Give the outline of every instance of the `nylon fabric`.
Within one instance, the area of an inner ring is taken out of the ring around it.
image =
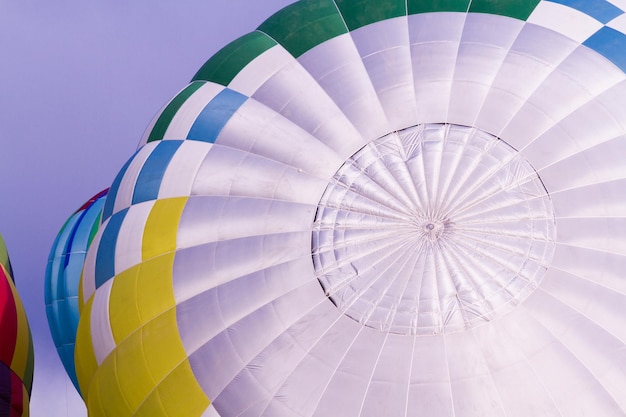
[[[34,354],[30,330],[25,312],[12,276],[11,264],[5,242],[0,235],[0,389],[0,413],[13,417],[29,417],[29,404],[34,364]]]
[[[623,388],[626,384],[623,314],[626,242],[616,231],[623,229],[626,79],[621,46],[626,21],[618,2],[449,0],[432,1],[302,0],[282,10],[208,60],[188,87],[163,108],[147,128],[138,151],[122,169],[105,204],[104,220],[85,259],[82,295],[90,312],[77,343],[77,363],[92,415],[175,415],[182,409],[189,416],[385,416],[544,417],[623,416],[626,410]],[[165,160],[151,164],[161,146],[173,150]],[[154,181],[142,181],[143,169]]]
[[[74,362],[74,352],[76,333],[80,314],[79,309],[79,283],[88,247],[95,236],[95,231],[100,222],[106,196],[108,190],[104,190],[91,198],[72,215],[62,227],[57,236],[50,252],[46,273],[45,290],[46,312],[49,325],[57,351],[68,375],[77,389],[79,389]]]

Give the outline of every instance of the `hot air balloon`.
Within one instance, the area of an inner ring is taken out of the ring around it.
[[[32,385],[34,361],[32,341],[26,315],[13,281],[12,270],[4,241],[0,235],[0,416],[15,417],[29,416],[29,401]]]
[[[78,298],[80,277],[88,248],[97,230],[108,189],[105,189],[91,198],[68,219],[59,232],[54,242],[49,256],[45,280],[45,296],[47,317],[53,340],[63,364],[74,386],[78,389],[74,361],[74,348],[79,316],[79,309]]]
[[[626,202],[622,191],[626,183],[626,4],[620,1],[458,0],[443,1],[303,0],[288,6],[208,60],[189,85],[167,103],[147,129],[139,148],[116,177],[103,208],[103,222],[85,259],[76,354],[78,380],[91,416],[400,416],[477,417],[624,416],[626,412],[626,278]]]

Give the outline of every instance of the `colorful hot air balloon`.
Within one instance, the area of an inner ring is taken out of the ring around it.
[[[137,152],[121,170],[106,199],[102,224],[86,257],[81,294],[83,306],[77,339],[77,376],[91,416],[334,416],[540,417],[624,416],[626,412],[626,278],[626,201],[621,194],[626,184],[626,3],[620,1],[458,0],[303,0],[278,12],[253,32],[224,47],[201,68],[191,83],[167,104],[149,127]]]
[[[63,364],[71,380],[78,390],[74,361],[74,348],[79,317],[79,307],[78,298],[80,277],[88,248],[97,230],[101,218],[101,214],[108,188],[92,197],[69,218],[59,232],[52,247],[48,261],[45,282],[45,297],[47,317],[53,340]]]
[[[0,237],[0,417],[24,417],[29,416],[29,401],[32,385],[34,359],[31,335],[25,312],[13,281],[12,271],[4,240]]]

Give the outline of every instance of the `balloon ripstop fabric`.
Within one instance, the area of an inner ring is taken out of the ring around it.
[[[626,330],[624,316],[626,251],[623,188],[625,184],[626,21],[622,1],[441,1],[303,0],[278,12],[253,32],[226,46],[204,65],[189,84],[163,108],[149,126],[138,149],[115,179],[103,208],[102,223],[87,254],[79,297],[82,310],[76,341],[76,375],[91,416],[382,416],[623,416],[626,411]],[[389,225],[400,216],[412,226]]]
[[[51,248],[46,271],[44,296],[46,304],[46,312],[52,337],[64,367],[75,387],[79,390],[74,363],[74,350],[76,333],[79,319],[79,304],[78,299],[80,276],[82,271],[87,250],[96,232],[101,220],[101,215],[107,193],[106,189],[92,197],[68,219],[59,232]]]
[[[31,391],[34,365],[34,355],[31,334],[26,315],[13,280],[8,253],[3,239],[0,235],[0,415],[11,417],[29,417],[29,400]]]

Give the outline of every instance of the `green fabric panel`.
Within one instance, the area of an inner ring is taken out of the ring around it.
[[[24,375],[23,383],[26,388],[29,395],[30,396],[32,392],[32,388],[34,371],[34,348],[33,344],[32,335],[30,331],[28,333],[29,339],[28,354],[26,368]]]
[[[470,12],[481,13],[487,13],[501,15],[523,20],[527,20],[530,15],[541,0],[521,0],[513,1],[491,0],[473,0],[470,7]]]
[[[406,15],[406,0],[400,0],[377,1],[373,0],[335,0],[336,3],[342,15],[349,30],[354,30],[366,25],[376,22]]]
[[[97,216],[91,228],[88,240],[88,247],[90,246],[98,230],[101,223],[102,214],[102,210]]]
[[[468,8],[470,0],[407,0],[408,14],[414,14],[434,12],[466,12]]]
[[[159,116],[159,117],[151,131],[147,141],[150,142],[163,139],[166,131],[169,125],[177,112],[186,100],[206,82],[203,81],[195,81],[190,84],[171,100]]]
[[[256,31],[245,35],[227,45],[210,58],[193,77],[192,81],[202,80],[206,81],[210,81],[227,86],[233,79],[247,64],[267,50],[276,45],[275,41],[263,33]]]
[[[1,234],[0,236],[0,264],[4,266],[11,279],[14,281],[13,274],[9,257],[5,242]]]
[[[333,0],[302,0],[284,8],[266,20],[258,29],[277,41],[296,58],[315,46],[341,34],[348,33],[343,20]]]

